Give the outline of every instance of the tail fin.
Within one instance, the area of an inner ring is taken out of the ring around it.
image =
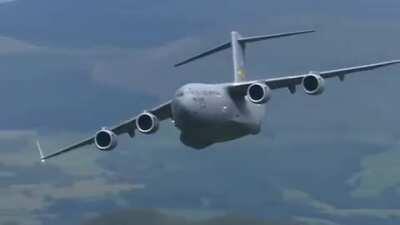
[[[264,40],[278,38],[315,32],[314,30],[303,30],[305,31],[300,31],[285,33],[280,33],[276,34],[259,36],[247,37],[242,37],[239,33],[235,31],[231,33],[231,41],[222,44],[216,47],[210,49],[204,52],[182,61],[174,65],[176,67],[183,65],[196,60],[229,48],[232,48],[234,69],[234,78],[235,82],[243,81],[246,79],[245,70],[245,48],[247,43],[250,43]]]
[[[246,48],[245,42],[241,42],[241,35],[237,32],[233,31],[231,34],[231,40],[232,52],[234,71],[234,82],[239,82],[244,81],[246,80],[245,61],[245,46]]]

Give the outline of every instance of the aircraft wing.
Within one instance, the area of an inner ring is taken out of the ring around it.
[[[43,163],[47,159],[54,157],[79,148],[84,146],[94,144],[94,136],[90,137],[76,143],[61,149],[54,153],[45,156],[39,142],[37,142],[37,146]],[[110,131],[114,132],[116,135],[120,135],[126,133],[133,136],[136,129],[136,122],[137,116],[134,117],[123,122],[111,128]],[[148,111],[157,117],[160,121],[165,120],[171,117],[171,110],[170,106],[171,104],[171,100],[167,102]]]
[[[170,107],[172,100],[169,101],[154,108],[148,111],[149,112],[153,114],[161,121],[171,118],[171,109]],[[129,133],[133,132],[136,128],[136,116],[132,118],[123,122],[116,126],[110,129],[112,131],[117,135],[119,135],[125,133]]]
[[[302,75],[286,76],[275,78],[261,80],[257,80],[239,83],[234,83],[229,87],[232,92],[238,94],[246,94],[247,88],[251,84],[260,82],[265,84],[272,89],[287,88],[294,94],[296,86],[301,84],[304,77],[310,74],[304,74]],[[328,78],[337,77],[343,81],[345,76],[349,74],[358,72],[367,71],[400,63],[400,60],[391,60],[393,61],[388,61],[371,64],[364,65],[352,67],[342,68],[338,69],[319,72],[310,72],[315,73],[319,75],[323,78]]]

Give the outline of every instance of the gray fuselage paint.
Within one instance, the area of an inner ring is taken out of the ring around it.
[[[225,84],[209,84],[192,83],[183,86],[177,90],[171,106],[172,112],[172,118],[175,122],[175,126],[181,131],[181,140],[184,144],[197,149],[201,149],[215,143],[223,142],[239,138],[251,134],[255,134],[259,133],[261,124],[265,113],[265,104],[255,104],[249,101],[246,96],[234,99],[230,94]]]

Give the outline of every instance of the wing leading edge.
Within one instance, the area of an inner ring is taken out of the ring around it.
[[[45,156],[39,142],[37,142],[37,147],[39,151],[42,162],[46,160],[77,149],[84,146],[94,144],[94,136],[90,136],[92,137],[87,138],[76,143],[63,148],[54,153]],[[137,116],[132,118],[125,121],[110,129],[110,131],[114,132],[116,135],[120,135],[126,133],[132,136],[136,129],[136,123]],[[171,107],[170,109],[171,100],[167,102],[148,111],[153,114],[161,121],[171,118]]]
[[[248,86],[254,83],[258,82],[267,84],[271,89],[288,88],[294,94],[295,87],[301,84],[303,78],[310,74],[304,74],[302,75],[286,76],[275,78],[261,80],[257,80],[240,83],[236,84],[234,83],[228,88],[234,93],[241,94],[245,94]],[[343,68],[338,69],[319,72],[315,72],[323,78],[328,78],[337,77],[341,80],[344,80],[345,75],[358,72],[367,71],[400,63],[400,60],[392,60],[390,61],[386,61],[372,64],[368,64],[359,66]]]

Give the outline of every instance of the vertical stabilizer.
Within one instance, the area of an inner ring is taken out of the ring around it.
[[[223,43],[191,57],[181,61],[173,66],[178,67],[194,61],[216,53],[229,48],[232,48],[233,57],[234,73],[234,82],[239,82],[246,81],[245,58],[245,50],[246,44],[252,43],[265,40],[273,39],[310,33],[314,32],[314,30],[305,30],[301,31],[297,31],[293,32],[281,33],[266,35],[243,37],[236,31],[231,32],[231,40]]]
[[[245,61],[245,42],[240,42],[241,38],[242,38],[240,34],[238,32],[234,31],[232,32],[231,33],[231,38],[232,54],[233,58],[234,74],[234,82],[239,82],[244,81],[246,80]]]

